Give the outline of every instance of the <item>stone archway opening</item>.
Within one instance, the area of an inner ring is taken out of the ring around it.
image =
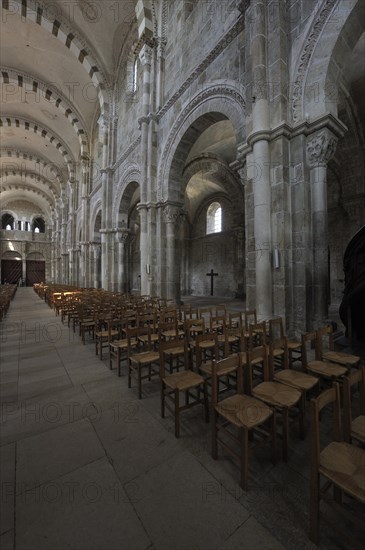
[[[170,173],[171,196],[177,202],[183,205],[184,214],[183,221],[176,230],[176,261],[180,263],[176,270],[176,281],[174,287],[169,289],[170,297],[190,296],[211,296],[211,279],[208,275],[212,269],[215,274],[213,281],[213,295],[227,299],[244,297],[245,278],[244,253],[244,192],[237,173],[229,166],[236,161],[237,153],[237,138],[235,128],[226,115],[218,112],[211,112],[198,118],[185,133],[176,150]],[[220,204],[221,225],[218,232],[207,232],[207,215],[209,207],[215,202]],[[168,280],[169,266],[166,262]]]
[[[127,293],[139,293],[141,289],[141,265],[140,242],[140,216],[138,210],[138,205],[140,201],[140,187],[139,183],[135,181],[131,181],[127,185],[121,198],[118,213],[118,231],[117,236],[119,244],[118,255],[118,277],[117,287],[120,292]]]

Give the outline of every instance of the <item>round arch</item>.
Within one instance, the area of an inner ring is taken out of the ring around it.
[[[95,60],[90,52],[90,48],[86,49],[82,39],[77,34],[76,29],[69,29],[65,23],[61,21],[61,16],[58,12],[57,18],[49,13],[47,6],[42,4],[39,0],[35,1],[31,0],[2,0],[2,9],[13,15],[19,14],[24,19],[30,22],[38,25],[54,38],[60,41],[79,62],[87,72],[98,92],[98,96],[101,112],[106,115],[109,111],[109,105],[108,88],[106,81]],[[7,16],[4,14],[5,22]]]
[[[128,210],[128,205],[135,191],[136,187],[133,189],[132,183],[140,187],[141,183],[141,174],[139,166],[135,162],[127,165],[122,178],[118,185],[115,196],[115,201],[114,199],[112,218],[115,223],[115,227],[118,227],[121,220],[119,215],[122,210],[123,213],[127,212],[126,207]]]
[[[194,140],[211,125],[222,120],[229,120],[232,124],[235,131],[237,145],[245,141],[245,104],[243,92],[238,86],[232,83],[220,81],[199,93],[186,103],[170,132],[163,147],[159,175],[160,186],[158,190],[158,200],[167,201],[183,202],[183,192],[180,181],[184,167],[184,155],[181,156],[190,141]]]
[[[364,30],[361,24],[362,18],[362,11],[361,0],[349,0],[338,7],[336,0],[325,0],[322,6],[313,22],[302,50],[297,66],[292,95],[292,118],[295,123],[305,119],[307,112],[314,119],[326,113],[330,113],[337,117],[337,107],[338,87],[340,82],[342,70]],[[323,55],[324,51],[329,53]]]

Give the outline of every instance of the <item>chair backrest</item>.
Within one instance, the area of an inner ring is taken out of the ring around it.
[[[334,383],[332,388],[324,391],[316,398],[312,398],[310,405],[311,409],[311,464],[314,472],[318,470],[321,447],[320,440],[320,413],[324,407],[332,404],[333,408],[333,419],[334,441],[341,441],[340,408],[340,395],[338,383]]]
[[[165,377],[165,365],[166,359],[165,355],[170,350],[183,347],[184,349],[184,369],[189,371],[190,367],[189,356],[187,343],[185,338],[176,338],[165,342],[161,342],[159,347],[160,361],[160,375],[161,379]]]
[[[252,324],[257,324],[257,318],[256,309],[252,309],[254,310],[246,310],[244,315],[245,319],[245,327],[246,331],[249,331],[249,326]]]
[[[205,326],[211,326],[212,310],[210,307],[205,307],[207,308],[199,308],[199,318],[203,318],[205,323]]]
[[[279,318],[271,319],[269,321],[269,335],[270,341],[280,338],[282,338],[285,336],[284,329],[283,318],[281,317],[277,317]]]
[[[160,342],[166,340],[164,333],[168,331],[172,331],[175,333],[174,336],[176,339],[178,336],[178,328],[177,319],[174,320],[169,322],[159,322],[157,328]]]
[[[229,314],[229,325],[231,328],[235,328],[237,326],[241,328],[243,327],[243,325],[242,312],[235,312]]]
[[[191,339],[195,339],[196,335],[205,332],[205,322],[204,318],[200,319],[189,319],[185,321],[185,333],[187,339],[189,343]]]
[[[249,325],[248,330],[249,335],[248,344],[248,349],[255,347],[262,346],[266,345],[266,323],[267,322],[263,321],[259,323],[253,323]],[[254,342],[256,345],[254,346]],[[257,344],[258,340],[258,346]]]
[[[350,442],[351,438],[352,410],[352,403],[351,390],[354,385],[359,384],[359,389],[360,415],[365,415],[365,365],[361,365],[358,370],[351,373],[344,377],[343,390],[343,402],[344,424],[344,437],[346,441]]]
[[[327,351],[331,351],[334,349],[333,338],[333,329],[331,325],[317,329],[317,337],[319,353],[320,357],[322,357],[323,352]]]
[[[134,349],[132,345],[132,341],[136,338],[143,336],[147,336],[144,342],[144,346],[149,352],[152,348],[151,335],[151,329],[148,325],[143,327],[135,327],[126,329],[126,334],[128,349],[128,353]]]
[[[212,354],[215,360],[218,360],[219,356],[218,339],[218,335],[215,333],[207,333],[203,334],[200,334],[195,337],[195,342],[196,364],[198,369],[202,363],[203,353],[203,348],[199,345],[204,342],[211,342],[215,345],[212,349]]]
[[[176,308],[174,308],[168,307],[161,311],[160,316],[160,321],[163,322],[169,322],[173,321],[178,320],[178,313]]]
[[[263,345],[263,346],[256,347],[251,350],[247,351],[247,357],[246,362],[243,363],[243,371],[247,370],[247,374],[246,381],[247,385],[246,388],[246,392],[249,396],[252,394],[253,380],[253,369],[255,364],[261,362],[263,367],[264,381],[271,381],[270,374],[268,364],[268,353],[267,346]]]
[[[319,356],[317,332],[312,332],[308,333],[302,334],[301,340],[302,344],[302,363],[305,370],[307,369],[308,363],[308,344],[310,344],[311,348],[315,347],[315,358],[319,360]]]
[[[137,319],[137,325],[142,327],[143,326],[148,326],[150,327],[152,332],[156,332],[157,321],[155,313],[144,313],[146,314],[139,315]]]
[[[232,369],[232,372],[237,371],[237,393],[243,393],[243,387],[242,366],[239,354],[235,354],[218,361],[213,361],[212,368],[212,391],[211,389],[212,410],[218,402],[218,378],[228,369]]]
[[[225,316],[227,315],[226,306],[225,304],[220,304],[222,305],[217,305],[215,309],[216,311],[216,316],[224,315]]]
[[[270,376],[272,379],[275,371],[275,350],[279,350],[283,352],[281,356],[283,359],[282,364],[285,369],[287,369],[289,365],[288,356],[288,341],[286,336],[279,338],[270,341],[269,348],[269,360]]]
[[[230,328],[226,326],[225,326],[223,330],[224,342],[224,356],[226,357],[230,355],[230,337],[234,337],[238,339],[238,350],[239,352],[243,351],[243,332],[241,327],[235,328]]]

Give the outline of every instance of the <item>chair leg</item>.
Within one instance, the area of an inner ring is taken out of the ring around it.
[[[109,348],[109,365],[111,371],[112,369],[112,353],[110,347]]]
[[[175,414],[175,437],[178,438],[180,437],[180,429],[179,406],[179,391],[176,389],[174,392],[174,396]]]

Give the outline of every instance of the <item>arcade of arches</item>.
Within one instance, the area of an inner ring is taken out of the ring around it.
[[[288,0],[281,2],[258,0],[221,0],[216,2],[171,0],[142,0],[127,2],[64,2],[11,0],[2,2],[1,131],[0,207],[1,211],[1,280],[22,277],[29,285],[38,280],[161,296],[180,302],[182,295],[210,296],[210,269],[215,270],[214,293],[217,297],[242,299],[261,316],[284,315],[288,331],[300,333],[337,314],[344,288],[343,257],[347,244],[364,223],[365,203],[364,132],[365,127],[364,0]]]

